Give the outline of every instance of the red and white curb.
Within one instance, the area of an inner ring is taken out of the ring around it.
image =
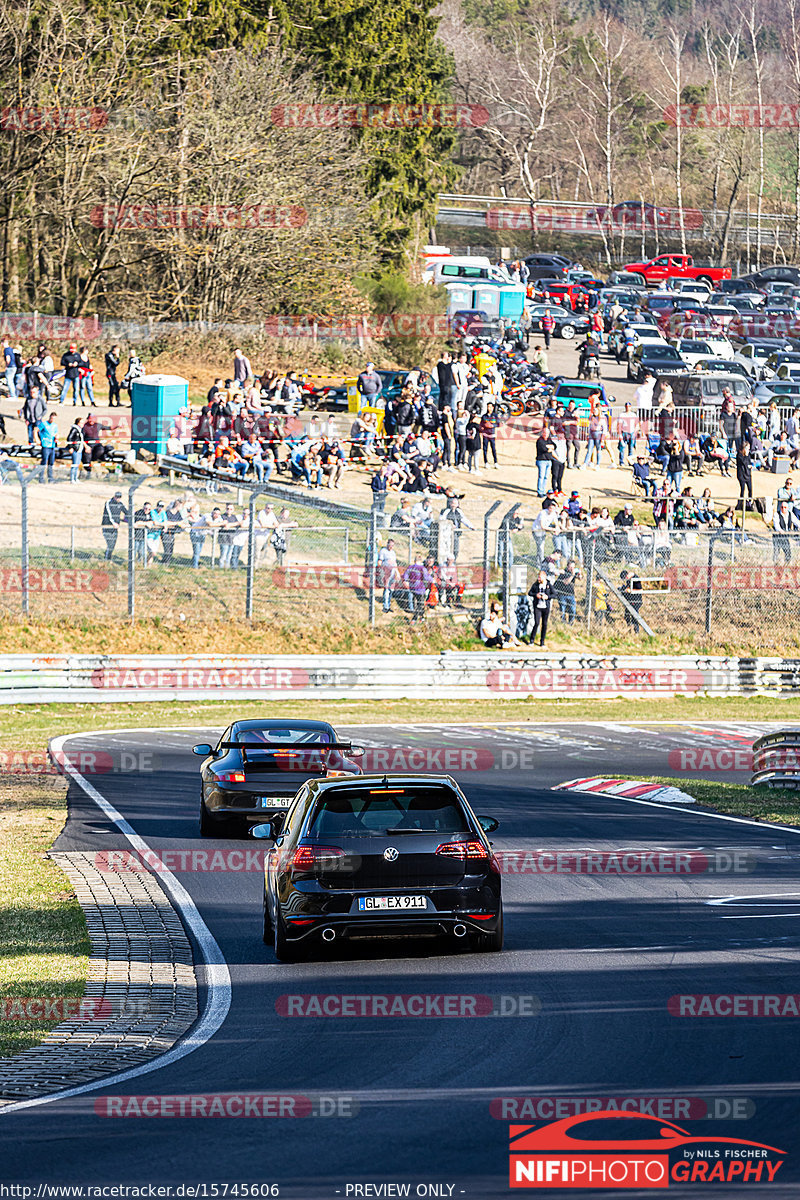
[[[566,790],[585,793],[609,795],[627,799],[647,800],[652,802],[690,804],[696,803],[695,799],[676,787],[660,785],[646,782],[604,777],[587,777],[566,781],[556,786],[553,790]]]

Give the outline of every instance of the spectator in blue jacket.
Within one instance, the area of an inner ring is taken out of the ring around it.
[[[41,444],[41,482],[45,483],[45,467],[47,470],[47,482],[54,482],[54,471],[55,455],[58,442],[58,433],[55,414],[51,412],[47,420],[41,419],[37,425]]]

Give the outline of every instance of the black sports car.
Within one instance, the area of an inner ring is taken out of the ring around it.
[[[227,728],[216,745],[200,744],[193,747],[193,753],[204,758],[201,768],[200,831],[203,837],[219,837],[248,821],[262,821],[289,808],[299,788],[308,779],[361,774],[361,768],[355,760],[364,751],[340,740],[329,723],[310,720],[250,720],[238,721]]]
[[[500,870],[486,836],[498,827],[494,818],[476,816],[454,779],[445,775],[363,775],[352,780],[315,779],[302,786],[289,813],[276,815],[268,825],[254,828],[253,835],[275,838],[265,860],[263,936],[280,960],[291,961],[319,938],[324,942],[347,939],[449,936],[468,939],[474,949],[499,951],[504,941]]]

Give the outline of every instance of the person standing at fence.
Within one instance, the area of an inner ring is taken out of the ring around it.
[[[630,402],[625,402],[623,411],[616,419],[615,423],[618,442],[618,451],[619,465],[622,469],[626,464],[626,457],[629,464],[633,460],[635,455],[639,423],[636,413],[632,411]]]
[[[76,344],[70,344],[69,349],[62,355],[61,365],[64,369],[64,381],[58,404],[63,404],[71,386],[72,388],[72,402],[75,407],[80,397],[80,379],[81,359],[78,353]]]
[[[568,445],[562,423],[552,425],[548,442],[551,458],[551,485],[554,492],[561,494],[564,471],[567,463],[568,451]]]
[[[234,380],[241,388],[253,374],[250,362],[239,347],[234,350]]]
[[[433,582],[433,577],[420,560],[420,556],[416,555],[413,562],[408,566],[403,574],[402,581],[407,590],[409,603],[409,611],[414,622],[425,620],[425,602],[429,588]]]
[[[598,412],[593,412],[589,419],[587,448],[583,464],[584,469],[588,464],[594,469],[601,464],[601,451],[604,439],[605,429],[605,420],[602,414]],[[596,464],[591,460],[596,456]]]
[[[96,407],[93,389],[93,371],[87,346],[82,346],[79,352],[80,363],[79,372],[79,388],[82,406],[86,406],[86,397],[88,397],[91,407]]]
[[[47,412],[47,403],[38,388],[33,388],[30,395],[24,402],[17,415],[26,422],[29,446],[34,446],[39,424],[44,418]]]
[[[778,504],[777,510],[773,518],[772,552],[773,563],[777,564],[781,555],[783,556],[785,565],[790,565],[792,558],[791,539],[789,535],[800,532],[800,522],[786,500],[781,500]]]
[[[468,468],[468,473],[475,474],[481,474],[480,469],[475,465],[480,448],[481,443],[480,424],[477,415],[473,413],[469,417],[466,429],[466,444]]]
[[[575,623],[577,611],[575,591],[577,582],[580,577],[580,572],[577,562],[573,559],[569,559],[564,568],[557,577],[553,585],[553,593],[558,603],[562,620],[566,623],[571,624]]]
[[[548,481],[552,460],[551,449],[546,424],[539,433],[536,443],[537,490],[537,494],[541,499],[547,495],[548,487]]]
[[[439,408],[441,412],[448,407],[454,416],[456,409],[456,399],[458,386],[454,377],[452,355],[445,350],[435,367],[439,389]]]
[[[499,423],[494,402],[489,402],[479,424],[483,455],[483,461],[485,470],[490,465],[489,461],[491,457],[493,469],[498,470],[496,446],[496,436]]]
[[[475,529],[460,508],[459,497],[449,495],[445,508],[440,511],[439,521],[449,521],[453,526],[453,559],[458,560],[461,539],[464,529],[471,530]]]
[[[222,525],[219,535],[219,545],[220,551],[219,566],[222,570],[230,567],[233,548],[234,535],[242,526],[233,503],[227,502],[222,518]]]
[[[720,410],[719,425],[719,431],[722,443],[727,452],[729,460],[736,454],[736,443],[739,424],[734,401],[728,388],[724,388],[723,393],[723,399]]]
[[[736,455],[736,473],[740,488],[740,499],[742,503],[743,516],[746,509],[746,498],[752,502],[753,494],[751,453],[749,441],[743,439]]]
[[[683,445],[677,438],[673,438],[667,445],[668,455],[666,466],[666,481],[674,485],[676,492],[680,491],[686,459]]]
[[[544,646],[552,601],[553,591],[553,586],[544,571],[540,569],[537,579],[527,593],[531,597],[533,613],[533,624],[531,636],[531,644],[535,643],[538,631],[541,629],[539,646]]]
[[[56,453],[56,449],[58,445],[58,432],[56,424],[56,416],[51,412],[47,420],[41,419],[37,425],[41,446],[41,482],[45,483],[45,468],[47,472],[47,482],[54,483],[54,468]]]
[[[391,600],[393,590],[400,578],[397,562],[397,555],[395,549],[395,542],[393,538],[389,538],[386,544],[378,553],[376,564],[376,586],[382,590],[382,603],[383,611],[388,613],[391,609]]]
[[[151,515],[151,505],[149,501],[145,501],[142,505],[134,514],[134,556],[136,561],[141,561],[143,565],[147,566],[148,556],[146,537],[150,529]]]
[[[108,384],[109,393],[108,406],[120,406],[120,386],[116,372],[121,360],[120,353],[120,348],[118,344],[114,344],[105,355],[105,371]]]
[[[625,622],[628,627],[636,629],[640,626],[636,616],[640,612],[643,600],[641,579],[629,570],[623,570],[620,577],[621,579],[620,594],[635,613],[630,612],[628,608],[623,607]]]
[[[82,429],[82,418],[78,417],[73,422],[66,436],[65,443],[71,452],[70,483],[77,483],[79,479],[79,473],[84,445],[84,439]]]
[[[16,384],[15,382],[16,374],[16,367],[14,350],[8,340],[4,338],[4,343],[3,352],[5,377],[10,399],[15,402],[17,398]]]
[[[162,552],[162,565],[170,565],[173,559],[175,539],[178,533],[187,527],[187,512],[185,506],[177,497],[170,502],[165,511],[165,523],[161,532]]]
[[[442,468],[448,472],[453,469],[453,451],[455,436],[454,415],[449,406],[442,410],[441,419],[442,461]]]
[[[288,508],[284,506],[279,512],[276,525],[269,539],[275,553],[277,567],[283,567],[288,549],[288,531],[299,527],[297,522],[293,521]]]
[[[117,491],[106,503],[103,510],[101,521],[102,532],[106,543],[105,560],[110,561],[117,542],[121,523],[128,520],[128,511],[123,502],[121,492]]]
[[[467,471],[467,430],[471,416],[460,403],[457,410],[454,426],[455,446],[455,466],[457,470]]]

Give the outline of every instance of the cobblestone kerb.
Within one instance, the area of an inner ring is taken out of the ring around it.
[[[94,865],[95,854],[71,852],[50,855],[70,879],[85,914],[92,946],[85,995],[87,1001],[104,1001],[91,1019],[63,1021],[50,1030],[41,1044],[10,1058],[0,1059],[0,1104],[33,1098],[96,1080],[153,1059],[170,1049],[189,1029],[198,1016],[197,982],[194,970],[192,948],[178,916],[156,878],[151,873],[103,873]]]

